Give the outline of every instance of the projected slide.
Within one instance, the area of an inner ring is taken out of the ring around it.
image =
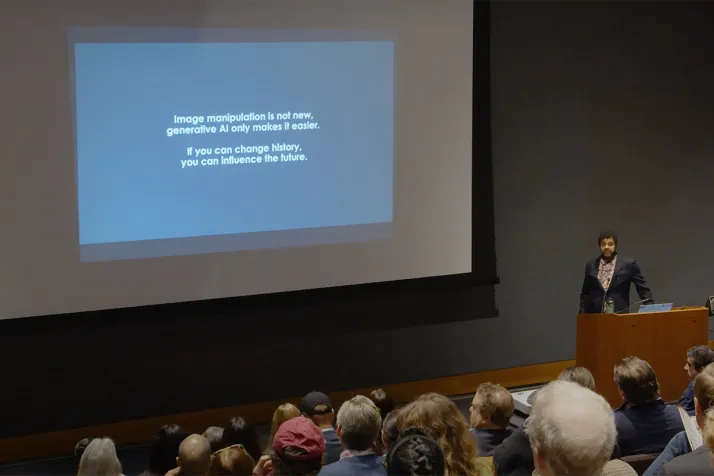
[[[241,38],[240,32],[201,30],[198,41],[196,30],[172,31],[163,38],[158,29],[137,41],[137,30],[76,29],[70,33],[73,67],[80,258],[83,262],[390,239],[393,210],[393,165],[394,49],[391,40],[362,38],[307,40],[299,35],[266,41],[253,31],[249,39]]]

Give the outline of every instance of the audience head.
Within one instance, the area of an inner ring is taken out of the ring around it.
[[[684,369],[687,373],[690,379],[694,379],[706,367],[714,361],[714,351],[707,344],[690,348],[687,352],[687,360]]]
[[[487,382],[481,384],[477,389],[470,408],[470,423],[473,428],[507,428],[514,411],[514,402],[511,394],[507,389],[500,385]]]
[[[561,380],[573,382],[592,391],[596,391],[595,381],[591,372],[586,368],[582,366],[572,366],[564,369],[559,375],[558,380]]]
[[[260,445],[256,429],[244,417],[234,417],[229,420],[228,424],[224,429],[220,447],[224,448],[238,444],[242,445],[251,457],[257,461],[261,455]]]
[[[317,427],[313,421],[303,415],[284,422],[275,434],[271,455],[274,471],[277,476],[289,475],[296,476],[315,473],[320,470],[325,449],[325,442],[321,429]]]
[[[610,458],[615,445],[616,433],[612,409],[603,397],[573,382],[555,381],[541,389],[531,411],[526,427],[526,431],[532,447],[535,465],[541,475],[546,476],[584,476],[599,475]]]
[[[162,426],[153,439],[149,453],[149,457],[148,472],[158,475],[164,475],[169,471],[176,468],[176,459],[178,455],[178,450],[181,443],[188,435],[188,431],[183,430],[179,425],[173,424]]]
[[[178,454],[176,462],[178,467],[180,467],[182,476],[199,476],[207,475],[210,467],[211,459],[211,449],[208,440],[202,436],[197,434],[192,434],[182,441],[179,447]]]
[[[393,447],[397,440],[399,435],[399,431],[397,427],[397,422],[398,410],[393,410],[384,418],[381,431],[381,436],[382,446],[385,452],[387,452]]]
[[[694,379],[694,393],[695,413],[698,425],[702,428],[704,424],[705,417],[714,404],[714,364],[710,364],[703,369]]]
[[[381,387],[370,392],[368,396],[376,406],[379,409],[382,420],[392,411],[394,410],[395,406],[392,397],[388,394]]]
[[[418,428],[425,434],[438,442],[444,453],[447,473],[453,475],[475,475],[487,473],[487,468],[479,462],[475,440],[471,434],[462,413],[451,399],[438,394],[430,393],[421,396],[398,411],[397,426],[401,431],[408,428]]]
[[[268,448],[272,446],[273,439],[275,434],[281,425],[285,422],[300,415],[299,409],[291,403],[284,403],[276,409],[272,417],[271,428],[268,443]]]
[[[120,476],[122,473],[121,465],[118,459],[114,442],[108,438],[95,438],[88,444],[81,457],[78,472],[78,476]]]
[[[636,405],[653,401],[659,399],[659,385],[654,371],[649,363],[637,357],[626,357],[617,364],[614,369],[614,378],[623,399],[631,404]]]
[[[299,409],[301,413],[309,418],[320,428],[331,428],[334,424],[334,411],[329,397],[323,393],[319,392],[312,392],[305,395],[300,404]]]
[[[223,475],[246,476],[251,476],[256,462],[247,452],[242,445],[237,445],[221,449],[215,452],[211,458],[209,474],[218,476]]]
[[[89,444],[93,439],[85,437],[78,441],[75,446],[74,451],[75,458],[78,465],[84,452]]]
[[[371,449],[379,436],[382,421],[379,410],[373,402],[367,397],[359,395],[347,401],[342,404],[337,415],[337,434],[345,449],[355,451],[363,451]]]
[[[401,476],[444,476],[446,471],[444,454],[437,441],[425,435],[418,429],[407,429],[402,433],[387,457],[386,463],[388,475]]]
[[[209,443],[211,447],[211,451],[215,452],[221,449],[223,433],[224,429],[222,427],[210,426],[204,431],[202,435]]]

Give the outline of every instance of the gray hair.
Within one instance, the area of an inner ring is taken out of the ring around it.
[[[95,438],[89,444],[85,450],[80,460],[77,476],[120,476],[122,472],[120,461],[118,459],[114,442],[109,438]]]
[[[614,415],[610,406],[603,397],[575,383],[566,381],[553,381],[540,391],[532,409],[526,428],[531,445],[547,463],[553,473],[559,476],[588,476],[599,475],[610,458],[614,448],[616,437]]]
[[[374,443],[380,432],[382,421],[379,410],[376,406],[369,398],[359,395],[343,403],[338,412],[337,417],[337,426],[340,431],[341,439],[346,449],[357,451],[363,451],[372,448]]]

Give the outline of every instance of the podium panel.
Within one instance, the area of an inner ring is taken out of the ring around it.
[[[687,349],[697,345],[708,345],[708,311],[702,307],[672,310],[668,312],[662,312],[627,314],[582,314],[577,317],[576,362],[590,370],[594,376],[598,392],[604,396],[613,407],[618,407],[623,403],[613,377],[614,366],[623,358],[629,356],[637,356],[649,362],[653,367],[660,385],[660,390],[663,400],[668,401],[677,400],[688,384],[688,378],[684,369]]]

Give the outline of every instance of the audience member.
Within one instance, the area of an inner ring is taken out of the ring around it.
[[[272,451],[260,459],[253,472],[253,476],[315,476],[321,468],[325,449],[325,441],[322,432],[311,419],[304,416],[300,416],[284,422],[275,434]]]
[[[168,472],[176,467],[176,459],[178,455],[178,450],[181,443],[189,434],[178,425],[174,424],[170,424],[162,427],[154,437],[149,450],[149,457],[148,468],[143,472],[141,476],[164,476]]]
[[[279,428],[284,422],[300,415],[299,409],[291,403],[286,403],[279,405],[273,414],[271,424],[270,433],[266,450],[272,449],[272,444],[275,434]]]
[[[706,416],[714,403],[714,364],[710,364],[697,375],[694,380],[694,392],[695,412],[697,424],[700,428],[704,427]],[[644,476],[659,476],[663,474],[663,466],[669,461],[677,457],[691,452],[692,450],[686,432],[682,431],[673,437],[662,452],[650,466],[644,474]]]
[[[391,396],[382,388],[374,389],[369,393],[369,397],[379,410],[382,421],[383,425],[387,415],[395,409],[395,405]],[[381,436],[375,441],[375,452],[380,455],[384,455],[386,453]]]
[[[685,455],[677,457],[665,464],[663,470],[663,474],[667,476],[714,476],[714,467],[712,466],[714,459],[714,412],[708,411],[705,416],[702,427],[702,435],[704,444],[699,448]]]
[[[228,424],[224,429],[220,447],[223,448],[239,444],[243,446],[253,459],[257,461],[261,455],[261,451],[258,436],[255,427],[248,422],[244,417],[234,417],[229,420]]]
[[[623,405],[615,411],[615,423],[617,430],[617,440],[622,456],[652,453],[660,453],[675,435],[684,430],[683,424],[677,407],[666,405],[659,395],[659,387],[654,370],[647,362],[636,357],[627,357],[615,366],[614,373],[615,380],[624,401]]]
[[[121,476],[122,472],[121,464],[118,459],[114,442],[108,438],[94,438],[87,446],[80,460],[77,476]]]
[[[444,452],[447,473],[451,475],[468,476],[477,476],[489,474],[491,470],[479,461],[475,440],[471,434],[462,413],[453,401],[446,397],[435,393],[430,393],[421,396],[403,408],[399,410],[397,426],[400,430],[411,428],[417,428],[421,430],[428,436],[437,441]]]
[[[222,441],[224,429],[221,427],[214,426],[210,426],[203,432],[202,436],[207,439],[211,447],[211,451],[215,452],[222,449]]]
[[[707,344],[690,348],[687,352],[686,361],[684,368],[690,380],[691,381],[678,401],[678,405],[685,409],[691,415],[694,411],[694,379],[702,370],[714,361],[714,351]]]
[[[437,441],[425,435],[418,429],[407,429],[402,434],[389,453],[386,460],[387,474],[391,476],[444,476],[446,472],[445,460],[444,455]]]
[[[470,408],[470,423],[478,446],[479,456],[492,456],[494,451],[511,433],[508,425],[514,411],[514,404],[512,395],[507,389],[500,385],[487,382],[481,384],[477,389]]]
[[[210,445],[207,439],[200,435],[196,434],[191,434],[180,443],[176,463],[177,467],[166,474],[166,476],[207,476],[210,468],[211,460],[211,452]]]
[[[74,450],[74,454],[77,465],[78,466],[82,456],[87,447],[92,440],[92,438],[85,437],[78,441],[75,446]]]
[[[558,380],[570,381],[595,392],[596,390],[595,381],[591,372],[586,368],[582,366],[572,366],[564,369],[559,375]]]
[[[379,409],[368,397],[359,395],[343,403],[337,414],[337,434],[345,449],[339,461],[324,466],[319,474],[323,476],[355,476],[386,475],[383,459],[373,451],[374,442],[378,439],[382,422]]]
[[[252,475],[253,470],[256,465],[255,461],[247,452],[242,445],[237,445],[225,448],[216,451],[212,456],[210,464],[209,475],[214,476],[228,475],[237,476],[248,476]]]
[[[515,430],[494,452],[493,458],[496,471],[499,476],[530,476],[535,468],[532,451],[529,440],[524,427]],[[570,367],[563,370],[557,380],[570,381],[591,390],[590,385],[594,386],[594,379],[589,371],[583,367]],[[613,457],[619,457],[619,451],[616,444],[616,449],[613,453]]]
[[[395,405],[392,398],[392,397],[384,391],[381,387],[370,392],[368,396],[380,411],[380,415],[383,421],[389,413],[395,409]]]
[[[311,419],[322,431],[325,441],[325,464],[330,464],[340,460],[340,455],[344,449],[338,437],[334,427],[335,413],[329,398],[324,393],[318,392],[310,392],[302,400],[299,407],[301,413]]]
[[[389,451],[397,441],[399,435],[399,431],[397,428],[397,422],[398,410],[394,410],[388,414],[383,421],[382,426],[381,434],[382,448],[384,449],[385,453]]]
[[[536,469],[536,473],[545,476],[562,476],[566,475],[589,476],[619,474],[636,476],[636,472],[627,464],[618,460],[609,461],[615,444],[616,432],[612,410],[603,398],[590,390],[573,382],[563,381],[553,381],[541,390],[534,404],[526,427],[526,431],[531,444]]]

